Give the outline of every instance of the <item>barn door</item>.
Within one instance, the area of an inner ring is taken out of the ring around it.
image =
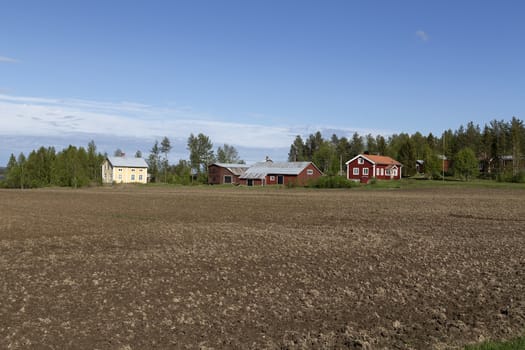
[[[277,178],[277,184],[282,184],[280,185],[284,184],[284,176],[280,175],[278,175]]]
[[[247,186],[253,186],[253,180],[252,179],[248,179],[247,182]]]

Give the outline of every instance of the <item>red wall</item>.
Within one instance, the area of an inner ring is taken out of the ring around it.
[[[309,181],[319,178],[323,174],[311,163],[300,173],[297,175],[283,175],[283,185],[286,185],[290,183],[293,183],[298,186],[303,186],[307,185]],[[265,185],[278,185],[278,178],[279,174],[268,174],[265,179]],[[253,186],[260,186],[262,181],[254,179],[253,182]],[[247,179],[240,179],[239,183],[243,185],[247,185]],[[313,175],[308,175],[308,171],[309,169],[313,171]],[[273,175],[274,179],[270,180]]]
[[[384,168],[383,176],[374,174],[374,169],[373,164],[365,159],[363,164],[358,164],[358,158],[352,162],[347,165],[347,175],[348,179],[353,180],[358,180],[362,182],[366,182],[371,179],[375,177],[377,179],[381,180],[400,179],[402,170],[398,167],[397,172],[398,170],[397,176],[393,177],[386,175],[386,171],[387,165],[376,165],[376,169]],[[363,175],[363,168],[369,168],[369,175]],[[359,169],[359,174],[354,176],[353,172],[354,167]]]
[[[283,185],[286,185],[290,183],[293,183],[298,186],[303,186],[307,185],[309,181],[319,178],[322,174],[313,164],[309,164],[302,172],[297,175],[282,175],[284,180]],[[266,185],[274,185],[278,184],[278,178],[279,174],[268,174],[266,177]],[[308,171],[309,169],[313,171],[313,175],[308,175]],[[271,179],[272,175],[274,178],[273,180]]]
[[[214,164],[208,167],[208,184],[223,184],[224,182],[224,176],[229,174],[232,178],[232,184],[239,183],[239,177],[235,175],[230,171],[226,168],[218,166]]]

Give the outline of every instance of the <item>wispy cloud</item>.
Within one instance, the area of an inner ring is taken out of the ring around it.
[[[18,60],[10,57],[5,56],[1,56],[0,54],[0,63],[15,63],[19,62]]]
[[[289,147],[296,135],[306,136],[320,130],[326,138],[333,134],[350,137],[355,132],[364,135],[369,133],[386,135],[392,132],[377,130],[353,129],[345,127],[321,125],[285,125],[271,126],[262,124],[255,119],[254,123],[240,123],[218,120],[212,116],[200,114],[188,108],[165,108],[130,102],[113,103],[87,100],[28,97],[0,94],[0,150],[17,151],[31,151],[24,148],[25,140],[46,140],[56,140],[57,147],[66,141],[74,143],[92,139],[105,143],[104,150],[109,152],[125,144],[134,146],[143,145],[142,151],[147,151],[154,140],[167,135],[174,144],[179,144],[180,150],[176,157],[184,157],[185,145],[188,136],[192,133],[196,134],[201,132],[209,136],[216,146],[226,143],[233,145],[253,156],[245,161],[258,161],[265,155],[269,155],[278,160],[285,160]],[[8,155],[0,154],[3,158]]]
[[[421,41],[426,42],[429,40],[429,36],[428,35],[425,31],[421,30],[417,30],[415,34]]]

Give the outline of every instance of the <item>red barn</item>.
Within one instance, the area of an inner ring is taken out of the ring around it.
[[[239,184],[239,178],[249,167],[248,165],[244,164],[214,163],[208,166],[208,184]]]
[[[309,181],[320,177],[323,173],[311,162],[274,162],[268,159],[268,161],[256,163],[247,170],[239,179],[240,183],[249,186],[280,185],[294,184],[300,186],[306,185]]]
[[[347,168],[347,178],[350,180],[359,181],[365,183],[370,179],[374,178],[382,180],[401,179],[402,173],[402,164],[390,157],[364,154],[361,154],[346,162]]]

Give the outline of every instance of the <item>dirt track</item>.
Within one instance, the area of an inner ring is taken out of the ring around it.
[[[76,190],[0,191],[0,349],[69,349],[266,348],[296,349],[301,348],[446,349],[489,338],[508,338],[525,332],[525,191],[498,190],[429,190],[341,191],[161,188],[121,188]]]

